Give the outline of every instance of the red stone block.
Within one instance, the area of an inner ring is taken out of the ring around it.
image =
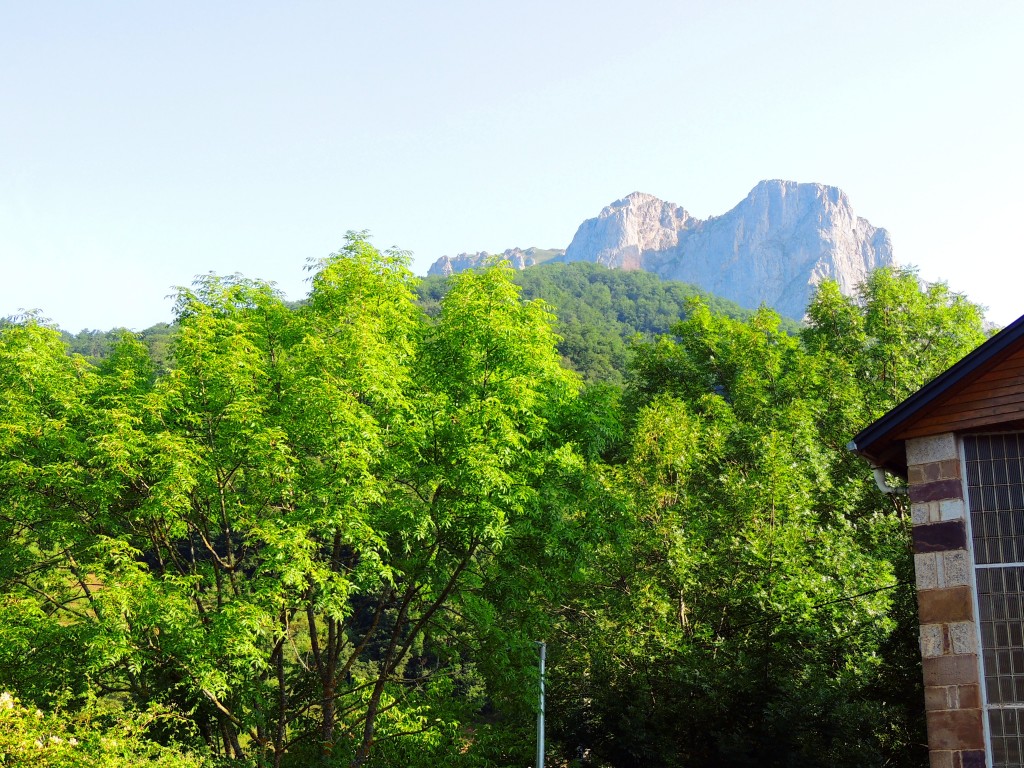
[[[961,469],[959,460],[945,460],[939,463],[940,467],[939,472],[939,479],[945,480],[952,479],[961,480]]]
[[[925,706],[927,711],[940,710],[951,709],[948,698],[948,692],[949,688],[945,686],[925,686]]]
[[[925,658],[922,661],[923,674],[925,686],[971,685],[979,683],[978,670],[978,659],[973,653],[956,655]]]
[[[926,712],[929,748],[941,750],[984,750],[984,743],[982,721],[982,711],[978,709],[933,711]]]
[[[966,549],[966,529],[962,520],[951,520],[937,523],[916,525],[912,531],[913,550],[915,554]]]
[[[911,503],[919,503],[947,499],[963,499],[962,486],[960,480],[948,479],[929,482],[919,485],[911,485],[908,490]]]
[[[921,625],[959,622],[973,619],[973,603],[970,588],[966,586],[960,586],[929,590],[922,590],[918,592],[919,617]]]
[[[968,709],[980,709],[982,706],[980,691],[980,686],[976,684],[970,685],[962,685],[958,687],[958,700],[959,708]]]

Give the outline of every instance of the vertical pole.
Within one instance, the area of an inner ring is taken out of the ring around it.
[[[545,754],[545,734],[544,730],[545,704],[545,672],[546,650],[546,642],[540,640],[538,643],[540,651],[539,666],[540,693],[537,723],[537,749],[536,768],[544,768]]]

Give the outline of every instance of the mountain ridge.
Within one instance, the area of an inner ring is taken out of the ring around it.
[[[454,257],[442,256],[432,264],[428,271],[428,276],[446,276],[469,269],[476,268],[484,265],[493,259],[502,260],[508,260],[515,269],[522,269],[539,264],[564,255],[566,249],[544,249],[533,247],[522,249],[518,247],[507,249],[502,254],[492,254],[486,251],[482,251],[474,253],[460,253]]]
[[[895,264],[889,232],[856,215],[846,193],[836,186],[773,179],[759,182],[739,203],[725,213],[700,220],[681,206],[637,190],[604,207],[598,215],[581,223],[564,254],[552,256],[551,261],[587,261],[618,269],[650,271],[662,277],[692,284],[751,309],[765,303],[788,317],[801,319],[816,285],[825,279],[834,279],[845,294],[852,295],[873,268]],[[481,254],[462,254],[454,259],[441,257],[428,274],[447,274],[482,265]],[[519,249],[511,249],[513,265],[521,269],[529,265]]]

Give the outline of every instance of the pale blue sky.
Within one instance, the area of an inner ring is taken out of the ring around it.
[[[305,295],[305,262],[336,249],[348,229],[371,229],[375,244],[410,249],[419,275],[441,254],[522,246],[565,247],[581,221],[634,189],[652,193],[703,217],[726,212],[764,177],[823,182],[846,190],[858,214],[891,232],[897,259],[991,307],[990,318],[1004,324],[1024,312],[1024,253],[1017,230],[1024,217],[1024,2],[764,2],[333,2],[0,2],[0,316],[35,307],[69,330],[125,325],[139,329],[170,317],[170,289],[208,270],[273,280],[293,299]]]

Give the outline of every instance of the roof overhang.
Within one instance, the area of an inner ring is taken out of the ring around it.
[[[1024,315],[964,357],[960,361],[932,380],[915,393],[857,434],[848,445],[848,449],[868,460],[875,467],[880,467],[905,478],[907,473],[904,439],[899,436],[916,422],[941,408],[942,404],[988,369],[1024,347]],[[1006,419],[1019,424],[1020,419]]]

